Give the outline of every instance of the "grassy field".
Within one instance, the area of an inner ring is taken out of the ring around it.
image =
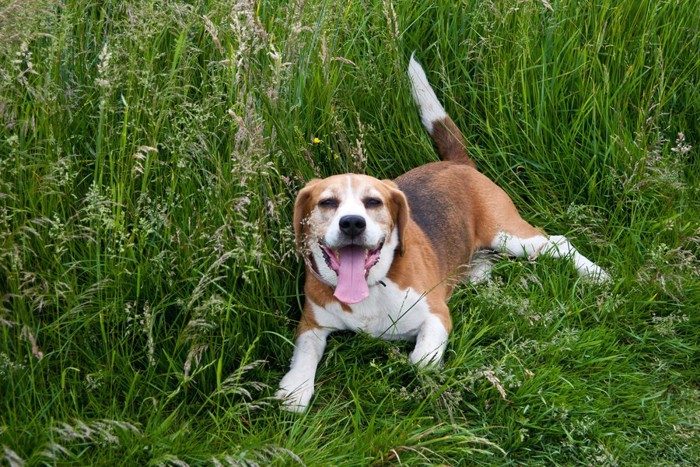
[[[212,465],[526,464],[561,465],[700,465],[700,164],[700,14],[693,0],[493,0],[453,2],[344,1],[0,0],[0,464],[14,466],[43,464]],[[410,345],[345,334],[332,335],[317,375],[316,395],[306,415],[283,413],[272,396],[289,363],[300,308],[303,266],[293,254],[292,207],[296,191],[310,178],[351,171],[391,178],[437,157],[411,100],[405,69],[414,50],[448,111],[463,130],[477,165],[511,195],[526,219],[552,233],[566,234],[581,252],[611,272],[613,281],[601,286],[578,279],[571,265],[555,260],[499,262],[491,283],[459,286],[450,303],[455,326],[440,372],[419,372],[406,361]]]

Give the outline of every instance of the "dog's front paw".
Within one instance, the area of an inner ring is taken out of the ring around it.
[[[439,350],[427,353],[422,352],[418,350],[413,350],[409,355],[409,361],[421,369],[433,369],[441,367],[442,352]]]
[[[282,400],[282,409],[292,412],[302,413],[307,409],[314,392],[313,382],[307,380],[299,380],[293,375],[287,374],[280,383],[280,388],[275,395],[276,398]]]

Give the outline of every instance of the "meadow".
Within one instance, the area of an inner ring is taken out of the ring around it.
[[[700,465],[700,166],[700,13],[694,0],[474,0],[429,2],[309,0],[5,0],[0,3],[0,461],[4,465]],[[424,67],[442,102],[467,138],[470,154],[482,171],[509,193],[527,220],[551,233],[565,234],[578,249],[612,274],[612,281],[599,285],[579,278],[569,263],[555,260],[499,261],[488,284],[458,286],[450,302],[455,327],[440,371],[419,371],[407,361],[410,344],[381,342],[362,335],[333,334],[317,374],[316,394],[307,414],[284,413],[272,395],[288,366],[303,295],[303,264],[295,255],[291,221],[295,193],[311,178],[352,171],[390,179],[437,156],[411,99],[406,70],[412,51]]]

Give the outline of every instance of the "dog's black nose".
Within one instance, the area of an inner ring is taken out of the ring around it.
[[[340,230],[345,234],[351,237],[355,237],[363,233],[366,227],[366,222],[364,217],[356,215],[347,215],[340,218],[339,224]]]

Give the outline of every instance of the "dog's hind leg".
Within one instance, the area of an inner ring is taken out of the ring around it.
[[[541,254],[555,258],[565,258],[571,260],[576,270],[581,276],[588,277],[599,282],[603,282],[609,279],[609,275],[600,267],[580,253],[569,241],[565,236],[557,235],[548,236],[531,226],[521,219],[521,223],[515,231],[502,230],[497,233],[492,242],[491,247],[496,251],[518,257],[526,257],[533,260]]]

